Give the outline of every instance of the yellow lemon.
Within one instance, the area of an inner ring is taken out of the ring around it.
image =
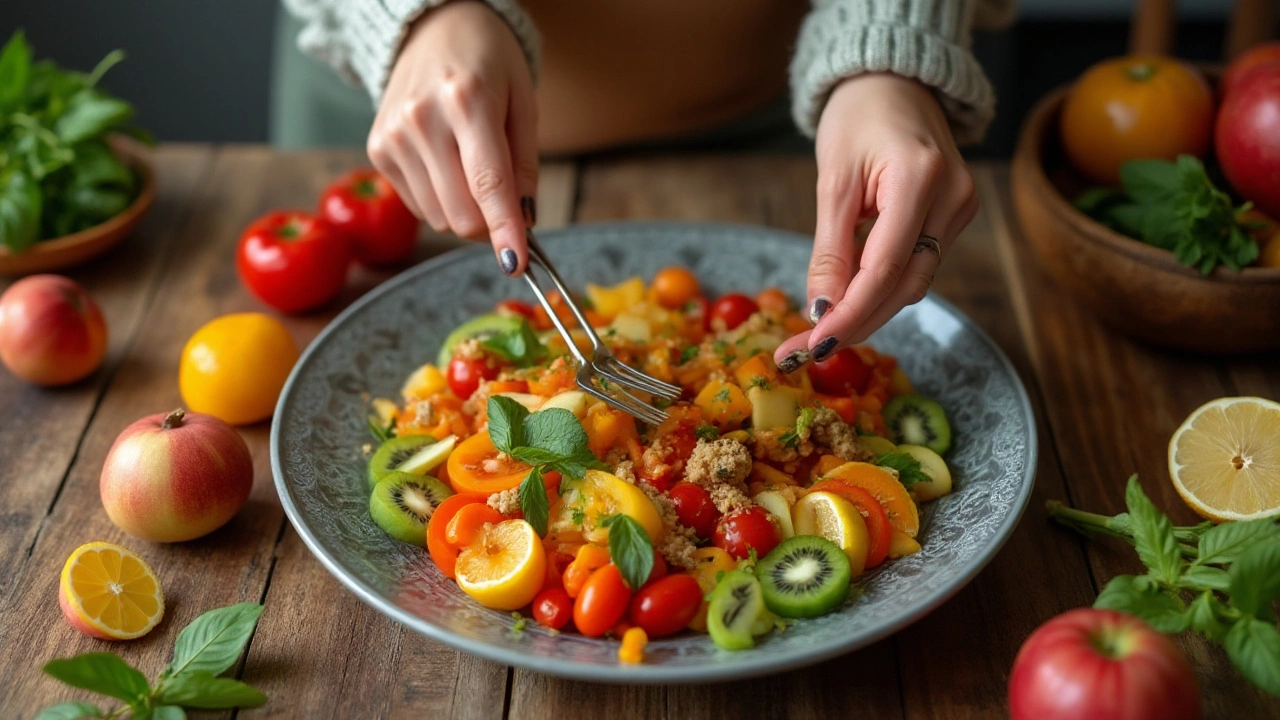
[[[853,575],[861,574],[865,566],[869,545],[869,538],[865,523],[859,511],[847,500],[835,494],[824,491],[810,492],[800,499],[792,509],[792,519],[796,535],[814,535],[826,538],[840,547],[849,558]]]
[[[516,610],[529,604],[542,587],[546,572],[546,555],[541,539],[529,523],[523,520],[514,519],[488,526],[473,543],[464,548],[459,555],[455,568],[457,583],[464,592],[484,606],[499,610]]]
[[[70,624],[82,633],[99,639],[118,640],[138,638],[150,632],[163,618],[165,606],[159,582],[152,568],[139,556],[126,548],[103,542],[92,542],[75,549],[68,558],[61,573],[59,592],[59,605]]]
[[[664,535],[664,527],[658,510],[651,499],[638,487],[606,472],[595,470],[588,470],[581,481],[567,480],[562,481],[558,525],[575,522],[582,528],[587,539],[594,542],[607,541],[607,529],[599,528],[599,522],[612,515],[623,514],[631,517],[645,530],[654,546]],[[579,523],[573,518],[581,518]]]
[[[298,350],[287,330],[278,320],[260,313],[240,313],[219,317],[200,328],[187,342],[180,361],[179,383],[182,396],[189,410],[212,415],[232,425],[243,425],[271,417],[278,397],[289,374],[299,355]]]
[[[1217,521],[1247,520],[1275,515],[1280,511],[1280,403],[1256,397],[1226,397],[1209,402],[1192,413],[1177,430],[1170,441],[1168,459],[1170,475],[1175,488],[1187,504],[1202,517]]]

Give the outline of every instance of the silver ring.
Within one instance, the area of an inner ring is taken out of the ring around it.
[[[913,247],[913,254],[918,254],[924,252],[931,252],[936,256],[940,258],[941,250],[939,241],[935,238],[931,236],[922,234]]]

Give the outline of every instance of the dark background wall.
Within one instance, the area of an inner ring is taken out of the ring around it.
[[[125,48],[129,58],[108,75],[104,85],[139,106],[139,122],[165,140],[262,142],[267,140],[272,51],[278,5],[272,0],[0,0],[0,35],[6,38],[18,27],[25,28],[40,57],[51,57],[67,67],[89,69],[112,48]],[[1093,61],[1124,52],[1128,32],[1127,19],[1132,3],[1115,0],[1022,0],[1020,20],[1011,30],[976,37],[976,51],[995,83],[1000,99],[1000,114],[983,146],[974,150],[974,156],[1001,156],[1009,154],[1021,119],[1039,95],[1074,76]],[[1227,0],[1180,2],[1183,17],[1178,36],[1178,54],[1195,59],[1220,59]]]

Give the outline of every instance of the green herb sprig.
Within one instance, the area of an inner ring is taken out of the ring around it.
[[[494,396],[489,398],[487,406],[490,439],[498,450],[534,467],[519,486],[521,508],[525,518],[541,536],[546,536],[549,520],[549,504],[541,477],[550,469],[574,479],[582,479],[587,469],[607,467],[590,452],[587,434],[577,417],[565,409],[553,408],[531,413],[521,404],[508,397]]]
[[[539,363],[548,356],[548,350],[540,341],[529,324],[522,320],[518,327],[510,331],[497,333],[484,339],[481,344],[483,348],[520,367],[528,367]]]
[[[173,658],[152,686],[143,674],[111,652],[95,652],[51,661],[44,666],[44,672],[69,685],[124,701],[125,706],[107,712],[94,703],[79,701],[59,703],[42,711],[34,720],[70,720],[84,718],[119,718],[129,713],[136,720],[183,720],[186,716],[184,709],[223,709],[260,706],[268,700],[263,693],[240,681],[219,676],[235,665],[253,633],[263,607],[253,603],[242,603],[206,612],[196,618],[181,631],[175,643]]]
[[[1274,695],[1280,695],[1280,633],[1272,604],[1280,595],[1280,525],[1275,518],[1215,525],[1207,523],[1177,528],[1146,496],[1134,475],[1126,488],[1127,513],[1110,517],[1069,508],[1056,501],[1048,502],[1048,512],[1055,521],[1089,536],[1098,534],[1121,538],[1133,546],[1149,572],[1142,575],[1120,575],[1111,580],[1096,599],[1095,606],[1135,614],[1163,633],[1176,634],[1191,628],[1224,647],[1232,663],[1251,683]]]
[[[904,452],[891,452],[882,455],[875,460],[875,465],[892,469],[898,472],[898,479],[904,487],[910,487],[919,482],[928,482],[932,479],[924,472],[919,461],[909,454]]]
[[[807,434],[808,429],[816,415],[816,409],[809,407],[805,407],[800,410],[794,427],[781,435],[778,439],[781,444],[794,449],[798,447],[802,438]]]
[[[608,541],[611,560],[618,568],[629,586],[633,589],[641,588],[649,578],[654,565],[654,553],[651,540],[643,527],[629,515],[619,514],[605,518],[600,524],[609,530]]]

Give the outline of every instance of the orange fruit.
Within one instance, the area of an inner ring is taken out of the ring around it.
[[[70,624],[85,635],[106,640],[134,639],[147,634],[160,622],[164,614],[164,599],[159,582],[152,568],[139,556],[126,548],[103,542],[92,542],[75,549],[68,558],[61,573],[58,603]]]
[[[1206,403],[1191,414],[1173,435],[1169,446],[1168,459],[1170,475],[1175,488],[1187,504],[1202,517],[1216,521],[1250,520],[1280,514],[1280,403],[1256,397],[1225,397]]]
[[[848,462],[834,469],[825,477],[867,490],[883,506],[893,527],[913,539],[919,531],[919,520],[918,509],[907,490],[895,476],[883,468],[869,463],[859,462]]]
[[[182,396],[189,410],[210,414],[232,425],[248,424],[271,417],[280,392],[299,355],[297,347],[285,327],[278,320],[260,313],[240,313],[219,317],[200,328],[187,342],[180,361],[179,383]]]
[[[516,519],[487,526],[473,543],[464,548],[459,555],[455,566],[456,580],[462,590],[482,605],[499,610],[516,610],[530,603],[542,587],[546,572],[546,555],[542,540],[527,521]]]

